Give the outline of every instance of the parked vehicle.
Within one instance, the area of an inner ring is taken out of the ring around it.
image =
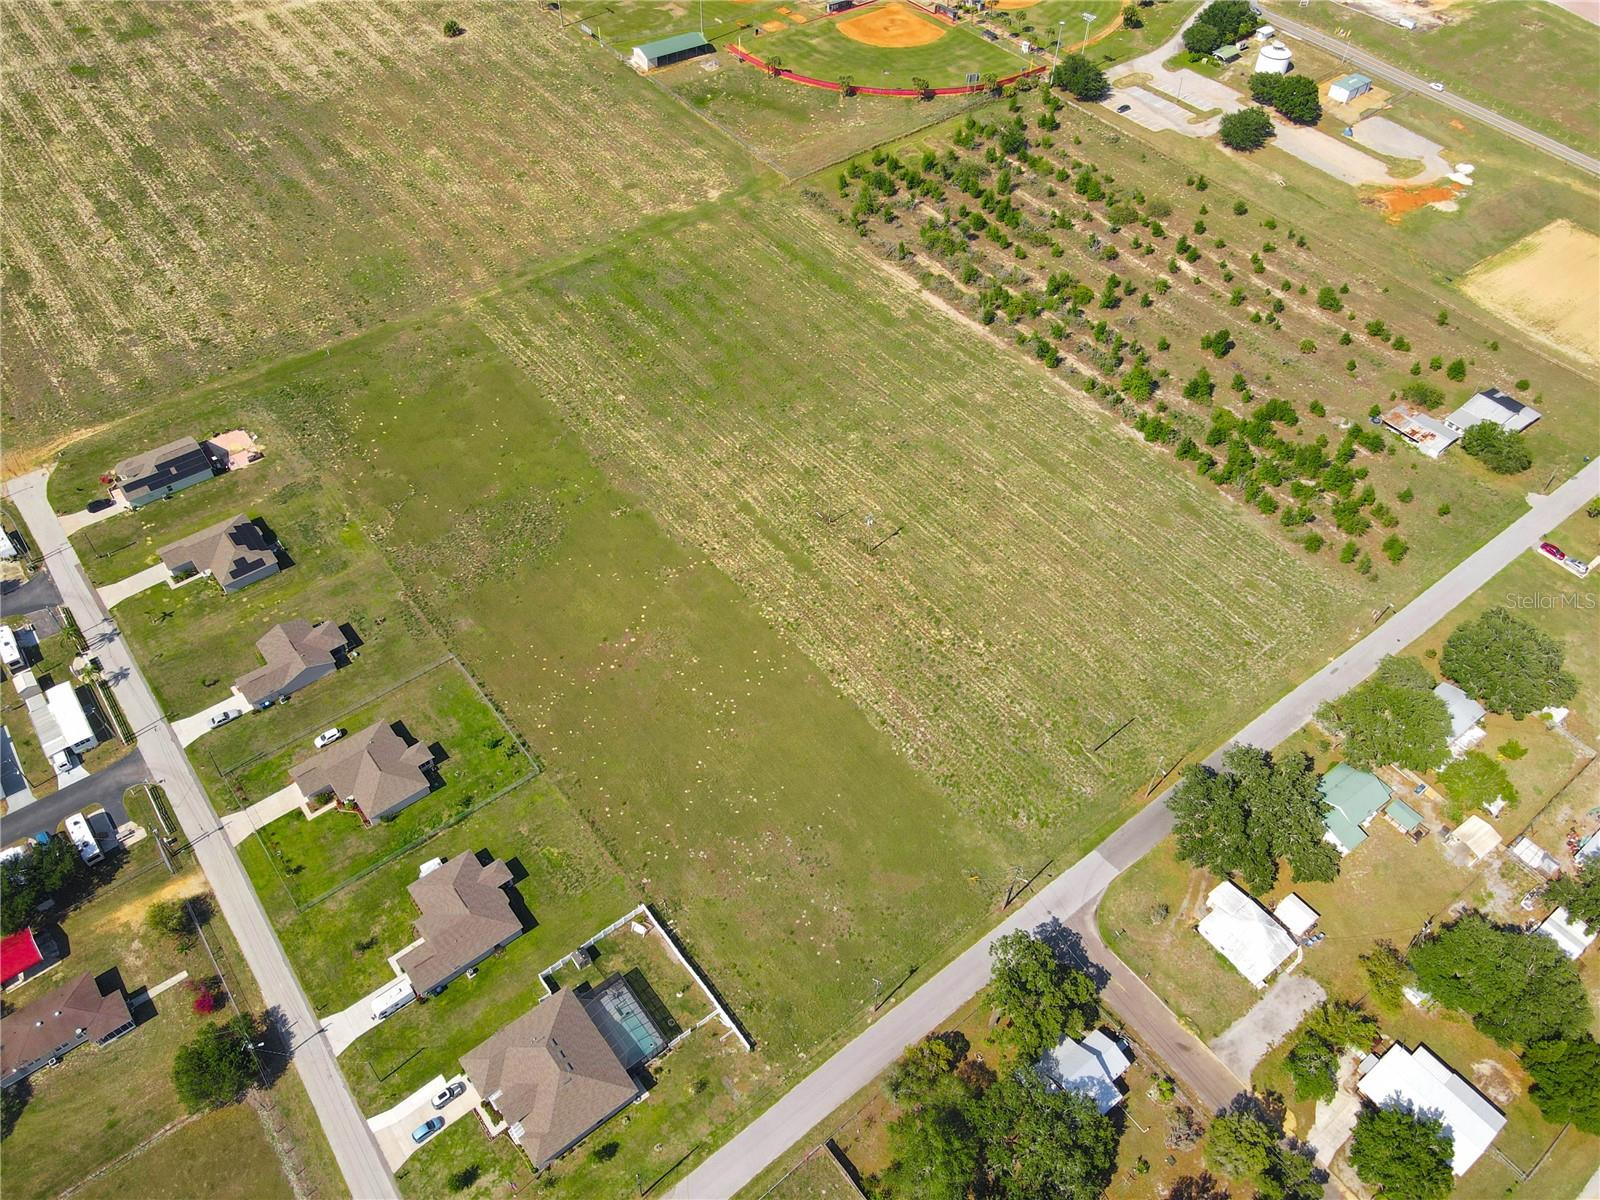
[[[100,860],[103,856],[98,843],[83,812],[80,811],[69,816],[65,823],[66,833],[78,850],[84,863],[90,865]]]
[[[1564,561],[1566,557],[1565,553],[1555,544],[1547,541],[1540,544],[1539,548],[1540,552],[1559,562]]]
[[[432,1097],[431,1102],[433,1108],[438,1109],[444,1108],[453,1100],[465,1091],[465,1083],[457,1082],[452,1084]]]
[[[210,718],[209,725],[213,729],[218,728],[236,719],[244,714],[242,709],[230,709],[214,715]]]
[[[1131,111],[1131,105],[1127,104],[1122,104],[1116,107],[1115,111],[1120,114],[1123,114]]]
[[[413,1141],[418,1144],[423,1143],[446,1125],[443,1117],[435,1117],[428,1120],[414,1130],[411,1135]]]
[[[313,744],[316,749],[321,749],[337,741],[344,736],[345,730],[335,727],[326,730],[316,737]]]

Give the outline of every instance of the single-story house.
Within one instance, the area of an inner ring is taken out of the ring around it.
[[[426,770],[433,761],[432,751],[422,743],[408,744],[389,722],[382,721],[342,739],[290,769],[290,775],[307,800],[327,792],[357,808],[369,823],[401,810],[430,793],[432,782]]]
[[[699,33],[689,32],[646,43],[633,47],[629,62],[634,68],[641,72],[675,64],[696,57],[714,52],[714,46]]]
[[[1453,757],[1459,758],[1486,736],[1479,724],[1487,713],[1485,707],[1452,683],[1442,682],[1433,689],[1433,693],[1443,701],[1447,709],[1451,726],[1448,741],[1448,746]]]
[[[1428,415],[1407,405],[1401,404],[1392,409],[1382,417],[1382,424],[1409,442],[1428,458],[1438,458],[1461,437],[1460,433]]]
[[[461,1057],[462,1067],[479,1093],[506,1122],[511,1139],[524,1150],[535,1169],[542,1169],[638,1098],[642,1090],[596,1022],[589,1006],[575,992],[563,990],[548,998]]]
[[[1476,815],[1468,817],[1451,835],[1451,840],[1467,847],[1474,863],[1480,860],[1500,845],[1502,840],[1500,835],[1487,821]]]
[[[1224,881],[1207,896],[1208,913],[1198,924],[1197,931],[1258,989],[1265,987],[1267,977],[1295,952],[1296,942],[1269,912],[1251,897],[1231,882]]]
[[[102,993],[93,975],[87,972],[7,1017],[0,1043],[0,1088],[8,1087],[40,1069],[53,1064],[70,1051],[89,1041],[103,1045],[131,1031],[136,1026],[121,990]]]
[[[1398,1042],[1375,1060],[1370,1056],[1358,1068],[1357,1090],[1378,1107],[1394,1107],[1438,1118],[1453,1138],[1453,1174],[1463,1176],[1485,1151],[1506,1122],[1505,1116],[1470,1084],[1421,1045],[1411,1052]]]
[[[1131,1057],[1119,1043],[1097,1028],[1088,1033],[1081,1041],[1066,1037],[1054,1048],[1044,1053],[1035,1069],[1048,1089],[1076,1092],[1092,1100],[1102,1114],[1119,1104],[1124,1097],[1116,1084],[1131,1064]]]
[[[485,865],[471,852],[464,852],[441,864],[429,864],[408,890],[420,914],[414,925],[421,943],[400,954],[397,964],[419,996],[438,994],[448,983],[522,934],[523,928],[506,890],[513,877],[507,864],[492,859]]]
[[[1491,387],[1477,393],[1462,406],[1443,419],[1448,428],[1462,434],[1475,425],[1487,422],[1509,431],[1518,432],[1524,430],[1540,419],[1540,412],[1496,388]]]
[[[192,437],[183,437],[162,446],[119,462],[113,469],[112,481],[130,506],[138,508],[214,477],[216,467],[209,453]]]
[[[80,755],[97,745],[99,741],[77,692],[76,686],[69,680],[54,685],[42,693],[55,729],[52,737],[44,727],[36,725],[47,756],[54,757],[61,749]]]
[[[1305,936],[1318,921],[1319,915],[1311,906],[1295,893],[1289,893],[1273,908],[1273,915],[1291,935],[1297,938]]]
[[[236,679],[233,687],[254,707],[265,707],[334,672],[347,645],[347,637],[336,624],[325,622],[314,625],[304,620],[296,620],[273,626],[255,643],[266,664]]]
[[[1366,827],[1390,800],[1391,788],[1375,776],[1341,762],[1333,766],[1319,781],[1319,792],[1329,807],[1323,818],[1326,840],[1330,842],[1343,854],[1348,854],[1367,839]]]
[[[1335,80],[1329,87],[1329,99],[1337,103],[1348,103],[1371,90],[1374,82],[1364,74],[1352,73]]]
[[[274,545],[256,524],[241,513],[163,548],[158,552],[161,560],[174,575],[200,574],[212,577],[225,592],[233,592],[278,573],[280,569]]]
[[[1553,939],[1569,958],[1575,960],[1600,936],[1600,927],[1591,928],[1573,919],[1564,906],[1556,909],[1537,927],[1537,932]]]

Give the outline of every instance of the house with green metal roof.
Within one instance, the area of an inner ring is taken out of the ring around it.
[[[645,71],[674,64],[694,57],[715,52],[712,45],[701,33],[689,32],[634,46],[629,62],[636,70]]]
[[[1413,835],[1424,823],[1423,816],[1402,799],[1396,797],[1392,799],[1384,810],[1384,816],[1404,834]]]
[[[1324,817],[1325,839],[1331,842],[1344,854],[1348,854],[1366,840],[1365,826],[1390,802],[1391,789],[1374,775],[1356,769],[1343,762],[1332,767],[1319,781],[1319,791],[1329,808]]]

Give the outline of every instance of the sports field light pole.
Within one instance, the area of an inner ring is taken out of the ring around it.
[[[1061,62],[1061,47],[1064,25],[1064,18],[1058,20],[1058,35],[1055,55],[1055,59],[1058,64]]]
[[[1085,12],[1081,14],[1085,24],[1085,33],[1083,42],[1080,48],[1080,54],[1086,51],[1089,34],[1089,29],[1094,19],[1094,13]]]

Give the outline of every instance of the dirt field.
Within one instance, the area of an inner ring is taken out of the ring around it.
[[[1595,285],[1600,275],[1600,238],[1564,220],[1555,222],[1473,269],[1462,283],[1463,289],[1481,304],[1545,343],[1561,348],[1591,364],[1600,361],[1600,292]]]
[[[901,48],[927,45],[942,39],[947,31],[944,27],[915,13],[902,5],[889,4],[838,22],[839,32],[853,40],[869,45],[886,48]]]

